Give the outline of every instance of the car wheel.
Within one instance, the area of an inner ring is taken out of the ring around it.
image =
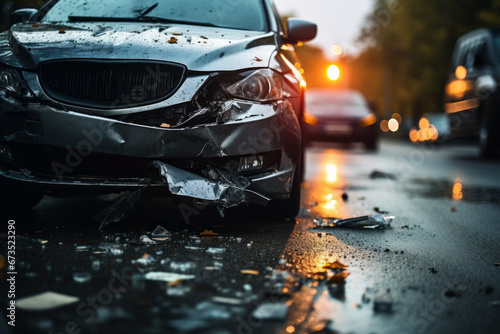
[[[495,158],[499,157],[500,149],[500,134],[495,129],[497,122],[495,115],[492,109],[491,104],[486,101],[484,105],[484,109],[483,116],[481,122],[479,140],[479,148],[480,156],[484,158]]]

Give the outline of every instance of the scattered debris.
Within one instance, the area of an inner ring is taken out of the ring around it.
[[[178,33],[174,32],[173,34],[172,32],[172,35],[177,36],[181,36],[184,34],[182,33]]]
[[[384,214],[389,214],[389,212],[387,211],[381,211],[379,207],[374,207],[374,211],[377,213]]]
[[[450,210],[452,212],[457,212],[457,208],[455,207],[451,207]]]
[[[387,179],[396,180],[397,178],[397,176],[395,174],[387,173],[376,170],[375,170],[370,174],[370,178],[373,179]]]
[[[178,41],[178,39],[174,37],[171,37],[169,41],[167,42],[171,44],[176,44]]]
[[[445,292],[445,296],[448,298],[460,297],[461,296],[461,292],[460,292],[456,290],[449,289]]]
[[[428,268],[429,272],[434,274],[438,273],[438,272],[433,266],[432,268]]]
[[[329,218],[317,218],[312,221],[319,227],[348,227],[352,228],[381,229],[388,227],[395,218],[394,216],[390,216],[386,217],[379,213],[369,216],[364,216],[345,219]]]
[[[40,24],[36,23],[31,25],[33,26],[32,27],[36,28],[40,26]]]
[[[208,253],[215,254],[220,254],[225,252],[226,250],[225,248],[221,248],[209,247],[206,252]]]
[[[59,30],[59,34],[65,34],[66,32],[64,28],[63,28]]]
[[[178,281],[194,279],[196,277],[193,275],[179,274],[175,273],[161,272],[149,272],[143,277],[147,280],[159,281],[168,282],[174,282]]]
[[[241,274],[254,275],[259,275],[259,271],[253,270],[241,270],[240,272]]]
[[[264,60],[256,56],[254,59],[256,59],[254,60],[260,62]]]
[[[156,242],[151,239],[146,235],[142,235],[139,239],[139,242],[143,244],[156,244]]]
[[[172,237],[172,233],[163,227],[159,225],[155,228],[155,229],[151,234],[152,237],[155,238],[163,238]]]
[[[126,215],[129,212],[133,209],[135,204],[139,201],[143,192],[147,187],[147,186],[133,192],[126,196],[121,198],[111,206],[103,210],[97,214],[93,217],[96,221],[100,223],[99,229],[101,230],[110,223],[117,222],[123,219]]]
[[[208,41],[208,37],[204,36],[199,36],[203,39],[207,39]]]
[[[206,229],[199,235],[202,236],[218,236],[218,233],[216,233],[211,230],[206,230]]]
[[[349,197],[350,196],[346,193],[343,193],[341,197],[343,200],[344,201],[348,201]]]
[[[75,303],[79,301],[79,298],[49,291],[40,294],[29,297],[18,299],[16,302],[16,307],[22,310],[31,311],[44,311]]]
[[[252,313],[252,317],[257,320],[282,320],[286,319],[289,307],[287,303],[269,302],[264,302],[257,307]]]
[[[87,283],[91,281],[92,277],[92,276],[90,273],[86,272],[82,272],[80,273],[74,273],[73,276],[73,280],[78,283]]]
[[[213,298],[212,296],[212,301],[217,303],[233,305],[240,305],[244,303],[244,302],[242,299],[226,297],[218,296],[214,296]]]
[[[393,303],[389,296],[390,295],[385,294],[383,295],[377,296],[374,301],[374,312],[379,313],[391,313],[392,311],[392,307]]]
[[[163,128],[170,128],[171,126],[171,125],[166,123],[162,123],[160,127]]]

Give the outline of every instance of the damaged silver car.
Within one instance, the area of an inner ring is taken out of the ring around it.
[[[118,0],[51,0],[41,10],[25,9],[12,13],[10,30],[0,34],[0,193],[2,203],[35,207],[45,195],[67,197],[82,193],[101,194],[141,190],[203,200],[226,209],[246,202],[265,206],[282,217],[295,217],[300,207],[300,184],[303,164],[301,124],[305,83],[297,67],[299,63],[294,51],[294,44],[311,40],[316,36],[316,25],[297,19],[288,19],[286,33],[273,2],[269,0],[171,0],[167,1],[141,0],[131,2]]]

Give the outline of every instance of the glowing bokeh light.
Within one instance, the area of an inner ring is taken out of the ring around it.
[[[456,68],[455,75],[457,79],[462,80],[466,78],[467,74],[467,69],[463,66],[461,65]]]
[[[383,132],[387,132],[389,131],[389,127],[388,122],[387,120],[382,120],[380,123],[380,127]]]
[[[453,186],[452,193],[453,200],[462,200],[463,198],[463,189],[462,182],[460,178],[456,178]]]
[[[340,70],[338,66],[336,65],[332,65],[328,68],[327,72],[328,78],[333,81],[335,81],[339,79],[340,77]]]
[[[388,121],[388,127],[391,132],[397,132],[399,129],[399,124],[397,120],[393,118]]]
[[[327,164],[326,167],[327,178],[327,182],[331,183],[335,183],[338,179],[338,169],[336,165],[334,164]]]
[[[331,51],[334,56],[339,56],[343,54],[343,49],[340,45],[336,44],[331,47]]]

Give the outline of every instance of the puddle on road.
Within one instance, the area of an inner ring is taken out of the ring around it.
[[[405,186],[406,191],[412,195],[428,198],[437,199],[446,199],[476,203],[500,204],[500,189],[492,187],[467,185],[467,183],[457,178],[457,179],[453,181],[441,180],[415,179],[408,182]]]

